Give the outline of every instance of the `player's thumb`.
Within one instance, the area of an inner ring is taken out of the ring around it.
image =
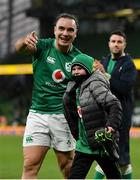
[[[31,33],[32,37],[35,37],[33,38],[38,39],[35,31],[34,31],[32,32]]]

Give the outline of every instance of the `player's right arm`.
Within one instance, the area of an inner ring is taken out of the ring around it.
[[[37,50],[36,44],[38,39],[38,38],[35,33],[35,31],[32,32],[26,36],[19,39],[17,41],[15,45],[16,51],[19,52],[31,54],[35,53]]]

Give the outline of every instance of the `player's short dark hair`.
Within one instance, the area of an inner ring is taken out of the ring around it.
[[[110,36],[115,35],[117,35],[122,36],[126,41],[126,36],[124,32],[119,30],[114,30],[116,31],[112,31],[110,35]]]
[[[62,13],[58,15],[55,20],[54,24],[55,26],[57,22],[60,18],[64,18],[73,19],[75,22],[78,30],[79,24],[78,19],[75,15],[67,13]]]

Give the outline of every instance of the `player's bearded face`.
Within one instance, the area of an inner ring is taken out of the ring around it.
[[[69,47],[76,37],[77,32],[77,28],[74,20],[73,19],[61,18],[57,21],[55,28],[54,27],[54,32],[56,40],[56,43],[57,47]]]
[[[113,35],[110,37],[109,46],[111,53],[116,54],[122,54],[123,53],[126,46],[126,43],[123,37],[118,35]]]

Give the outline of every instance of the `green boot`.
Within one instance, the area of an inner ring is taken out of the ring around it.
[[[93,179],[104,179],[105,175],[104,177],[104,174],[103,174],[98,171],[96,171],[94,176]]]
[[[120,167],[120,168],[123,180],[124,179],[132,179],[132,168],[131,164],[127,164],[129,165],[121,166]]]
[[[93,178],[94,179],[104,179],[105,175],[103,171],[99,165],[97,164],[95,168],[95,174]]]
[[[130,173],[122,175],[122,179],[132,179],[132,173]]]

